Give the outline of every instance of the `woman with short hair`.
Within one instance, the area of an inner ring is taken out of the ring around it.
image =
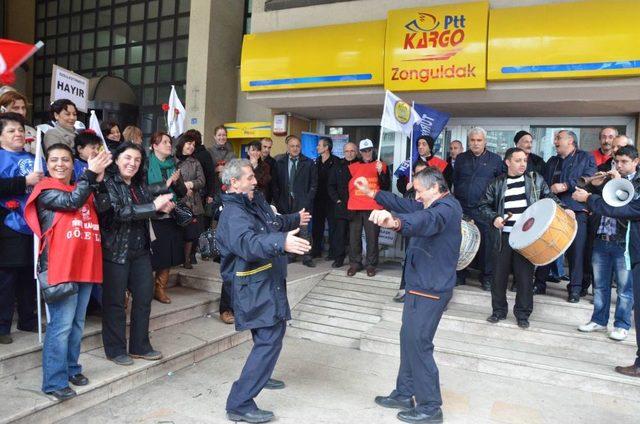
[[[50,106],[50,115],[52,120],[55,121],[55,126],[44,133],[43,146],[45,150],[54,144],[64,144],[73,149],[76,133],[74,125],[77,119],[77,110],[76,106],[71,100],[65,99],[60,99],[53,102]]]

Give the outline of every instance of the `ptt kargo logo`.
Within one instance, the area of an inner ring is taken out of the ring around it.
[[[410,60],[436,60],[447,59],[455,55],[462,48],[458,46],[464,41],[466,20],[464,15],[445,15],[442,24],[435,15],[420,12],[417,17],[403,26],[409,31],[405,33],[403,47],[404,50],[435,49],[442,50],[436,54],[431,54]]]

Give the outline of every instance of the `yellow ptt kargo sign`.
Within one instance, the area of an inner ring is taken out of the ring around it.
[[[487,1],[471,3],[423,7],[388,12],[386,35],[384,72],[386,89],[394,91],[414,91],[454,89],[481,89],[486,87],[486,51],[489,5]]]
[[[495,9],[491,11],[489,31],[488,80],[512,80],[640,75],[640,0],[599,0],[594,1],[548,4],[525,7]]]

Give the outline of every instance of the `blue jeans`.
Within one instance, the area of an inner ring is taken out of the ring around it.
[[[50,321],[48,324],[43,347],[43,379],[42,392],[50,392],[68,387],[68,378],[81,372],[82,368],[78,363],[81,347],[81,343],[85,321],[86,309],[94,284],[78,284],[78,293],[74,295],[55,303],[48,304]]]
[[[614,273],[617,281],[617,298],[614,321],[614,327],[628,330],[631,326],[631,314],[633,306],[633,278],[631,270],[627,270],[625,266],[624,253],[625,249],[624,242],[608,241],[596,239],[593,246],[592,261],[594,276],[594,310],[591,321],[604,326],[608,324],[611,301],[611,284]]]

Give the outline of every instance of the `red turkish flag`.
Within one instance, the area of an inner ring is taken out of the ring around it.
[[[38,46],[6,39],[0,39],[0,76],[12,72],[38,50]]]

